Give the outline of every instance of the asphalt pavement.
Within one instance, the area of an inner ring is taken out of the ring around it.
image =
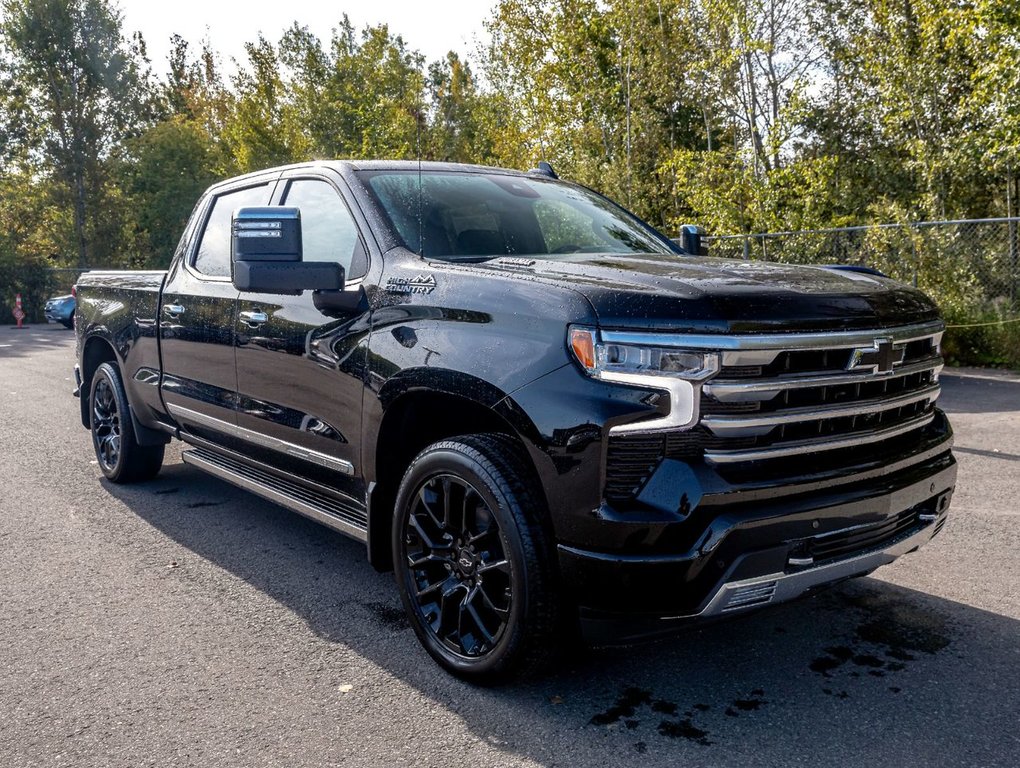
[[[593,766],[1020,766],[1020,376],[986,371],[946,371],[942,399],[956,430],[959,480],[949,524],[929,546],[881,570],[813,597],[746,617],[691,629],[658,644],[583,653],[548,677],[487,690],[448,677],[419,647],[402,613],[393,579],[370,568],[361,545],[182,464],[176,444],[156,481],[124,488],[103,481],[71,393],[74,335],[57,325],[20,329],[0,328],[0,767],[57,766]]]

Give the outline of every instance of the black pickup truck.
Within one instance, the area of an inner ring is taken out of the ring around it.
[[[454,674],[487,682],[532,669],[579,632],[602,643],[666,631],[690,620],[733,615],[870,572],[925,543],[944,526],[956,476],[949,423],[937,406],[943,325],[933,303],[915,289],[860,271],[712,259],[683,249],[610,201],[583,187],[559,181],[548,166],[528,173],[453,164],[336,161],[290,166],[244,176],[212,186],[195,207],[168,272],[88,272],[77,285],[77,377],[83,425],[90,428],[101,471],[112,482],[146,481],[159,471],[170,438],[185,442],[184,462],[365,542],[372,566],[393,571],[412,627],[429,654]]]

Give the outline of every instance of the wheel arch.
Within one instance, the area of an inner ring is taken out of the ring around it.
[[[81,419],[83,426],[88,429],[91,425],[89,405],[90,395],[93,378],[100,365],[106,362],[113,362],[120,370],[120,361],[114,347],[109,340],[99,335],[94,335],[85,340],[82,350],[80,371],[81,377],[80,401]]]
[[[92,381],[98,368],[104,363],[112,363],[120,374],[127,398],[135,440],[141,446],[165,445],[171,440],[169,435],[141,424],[130,400],[129,389],[126,382],[121,358],[110,340],[104,336],[96,334],[88,338],[83,344],[80,369],[81,385],[79,392],[79,399],[81,422],[86,429],[91,429],[90,404]]]
[[[512,424],[489,405],[462,393],[431,389],[408,389],[392,399],[385,408],[373,444],[365,447],[373,459],[369,484],[369,511],[368,554],[370,562],[378,571],[392,570],[390,531],[397,492],[401,479],[414,457],[426,447],[438,441],[463,435],[489,433],[505,435],[520,445],[522,454],[532,472],[536,472],[524,437]],[[536,487],[544,494],[540,482]]]

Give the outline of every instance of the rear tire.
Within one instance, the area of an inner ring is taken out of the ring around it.
[[[164,457],[165,445],[141,446],[136,442],[131,413],[119,370],[111,363],[103,363],[97,369],[92,380],[89,399],[90,413],[90,429],[99,466],[104,475],[113,483],[131,483],[152,479],[160,470]]]
[[[396,502],[392,544],[396,579],[412,628],[429,654],[450,673],[476,683],[489,684],[536,671],[547,664],[559,648],[557,636],[562,611],[551,543],[543,524],[545,517],[544,502],[521,451],[513,441],[502,435],[478,435],[453,438],[430,445],[412,461],[401,483]]]

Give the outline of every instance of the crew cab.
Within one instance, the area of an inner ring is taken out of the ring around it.
[[[417,162],[335,161],[276,168],[214,184],[198,202],[167,271],[89,272],[77,283],[77,391],[102,473],[113,482],[145,481],[157,475],[170,439],[184,441],[184,462],[365,543],[370,564],[393,572],[411,625],[425,649],[448,671],[480,682],[504,679],[547,661],[578,629],[596,643],[655,634],[695,620],[734,615],[869,572],[926,543],[944,526],[956,476],[949,422],[937,406],[943,325],[934,303],[913,288],[868,272],[708,258],[692,236],[687,251],[598,193],[556,178],[549,165],[528,173],[485,167]]]

